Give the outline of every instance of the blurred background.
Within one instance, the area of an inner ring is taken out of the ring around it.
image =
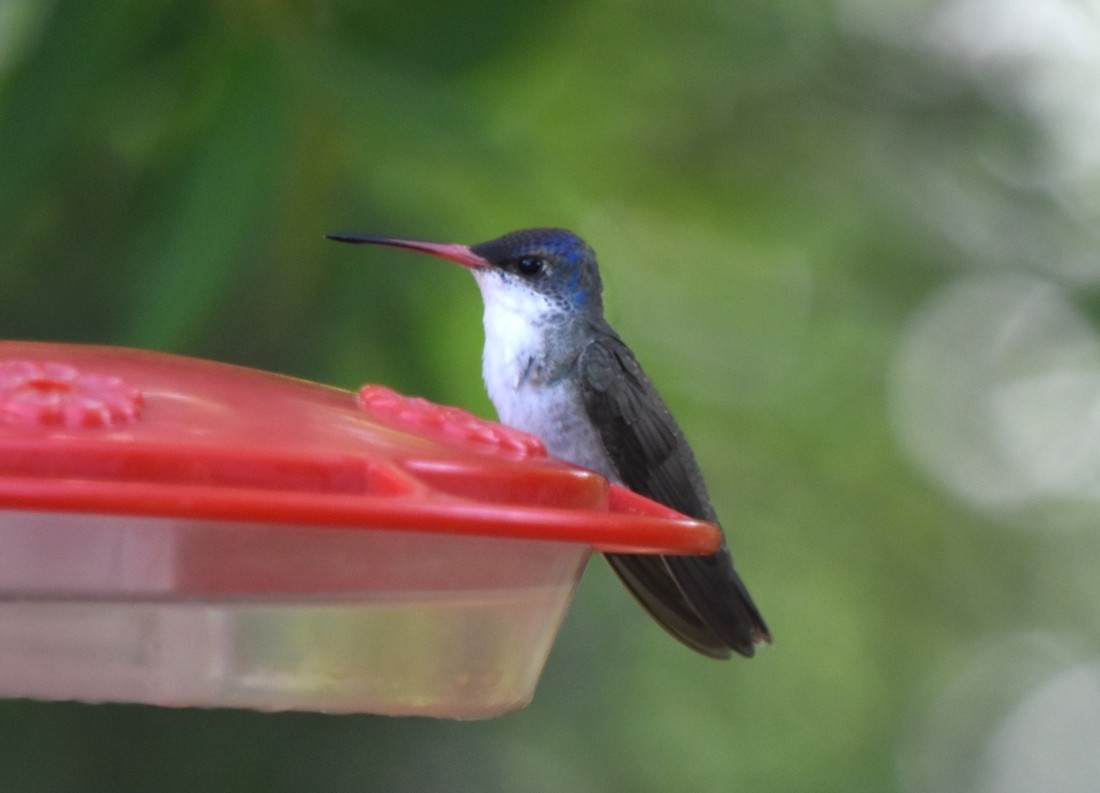
[[[129,345],[209,357],[355,388],[367,380],[494,415],[480,383],[480,296],[466,272],[424,258],[326,243],[325,232],[360,231],[473,243],[528,225],[559,225],[578,231],[601,255],[609,318],[635,349],[693,441],[741,568],[777,639],[754,660],[714,663],[684,650],[649,621],[598,559],[591,564],[531,706],[488,723],[0,701],[0,787],[3,791],[610,791],[1097,791],[1100,780],[1100,5],[1094,0],[742,0],[493,2],[288,0],[59,2],[0,0],[0,337]]]

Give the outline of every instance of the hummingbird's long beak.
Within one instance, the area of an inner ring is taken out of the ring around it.
[[[336,241],[348,243],[378,245],[401,248],[424,253],[456,262],[468,268],[483,268],[492,266],[488,260],[476,254],[467,246],[459,244],[436,243],[366,235],[344,234],[328,234],[327,238]]]

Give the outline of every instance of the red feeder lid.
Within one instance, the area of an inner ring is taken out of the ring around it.
[[[50,343],[0,342],[0,508],[278,523],[358,529],[378,528],[584,543],[605,552],[705,554],[715,551],[721,542],[717,527],[686,517],[617,486],[610,486],[603,477],[550,458],[538,439],[461,411],[368,385],[356,394],[283,376],[207,361],[141,350]]]

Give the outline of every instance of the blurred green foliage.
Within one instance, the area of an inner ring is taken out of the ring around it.
[[[1095,172],[1066,183],[1048,112],[1025,101],[1040,60],[989,69],[990,52],[968,50],[950,14],[981,3],[857,3],[579,0],[535,3],[294,0],[56,2],[1,0],[0,18],[0,333],[5,337],[131,345],[210,357],[351,387],[370,380],[493,415],[479,381],[480,305],[475,285],[458,269],[390,252],[329,245],[325,232],[362,231],[474,243],[526,225],[565,225],[583,235],[601,255],[610,317],[667,394],[699,456],[740,564],[777,640],[755,660],[718,664],[693,656],[655,628],[598,562],[592,564],[531,707],[488,723],[0,702],[0,789],[7,791],[485,791],[710,790],[793,792],[982,789],[996,725],[1036,680],[1098,655],[1095,498],[1047,496],[1023,513],[971,502],[904,451],[895,390],[923,387],[895,373],[913,317],[959,277],[1010,271],[1051,285],[1091,323],[1096,314]],[[1027,656],[1013,636],[1035,632],[1040,650],[1002,685],[980,673],[979,659]],[[1069,508],[1082,519],[1058,534],[1022,530],[1055,522]]]

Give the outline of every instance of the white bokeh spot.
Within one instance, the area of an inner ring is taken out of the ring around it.
[[[1100,495],[1100,343],[1095,330],[1059,288],[1042,279],[1018,275],[984,275],[960,279],[932,297],[903,331],[895,358],[891,399],[898,435],[911,457],[942,486],[973,504],[999,512],[1047,498],[1097,499]]]

